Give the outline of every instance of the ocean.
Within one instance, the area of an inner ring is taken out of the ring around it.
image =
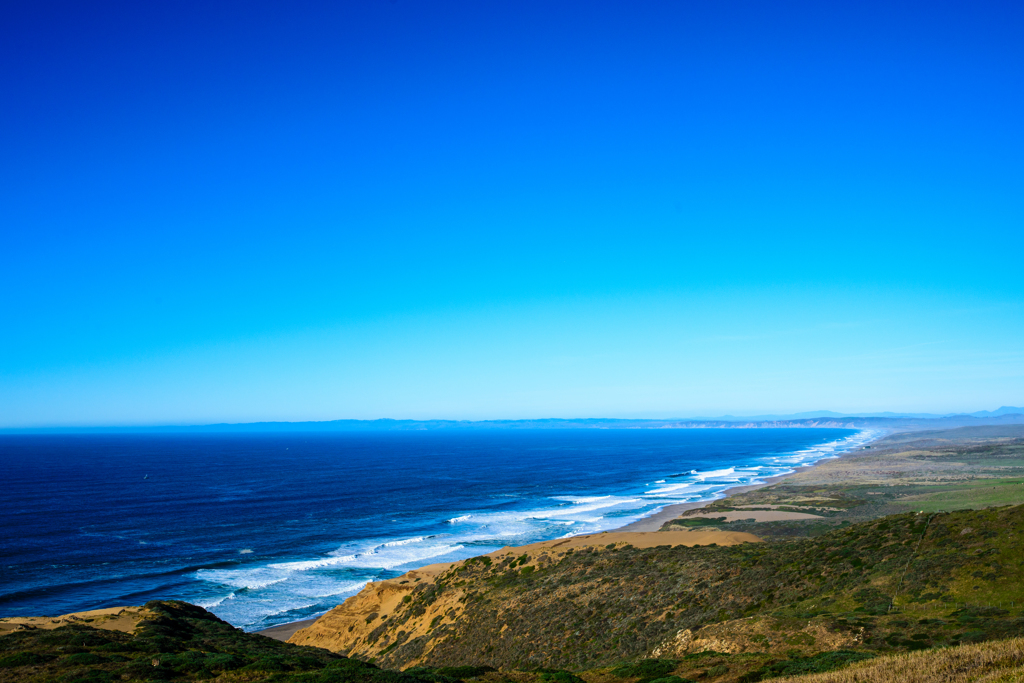
[[[395,576],[417,566],[466,558],[507,546],[618,528],[670,504],[715,498],[726,488],[751,483],[860,446],[878,435],[871,432],[834,429],[580,429],[572,430],[484,430],[284,434],[0,435],[0,479],[3,483],[3,515],[0,521],[0,616],[49,615],[164,599],[181,599],[200,605],[248,632],[321,614],[372,581]]]

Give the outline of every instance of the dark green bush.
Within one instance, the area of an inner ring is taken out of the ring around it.
[[[743,675],[738,679],[740,683],[755,683],[769,678],[826,672],[840,668],[852,663],[873,658],[873,655],[861,652],[849,651],[823,652],[809,657],[798,657],[774,663],[749,672]]]
[[[109,661],[104,657],[91,652],[83,652],[69,655],[61,659],[61,664],[65,666],[85,666],[102,664]]]
[[[158,666],[154,667],[148,659],[144,660],[137,660],[113,672],[121,677],[126,676],[131,679],[154,680],[167,680],[176,676],[175,672],[164,667]]]
[[[455,667],[439,667],[435,669],[435,673],[448,677],[460,680],[477,677],[489,672],[495,671],[494,667],[484,666],[457,666]]]
[[[636,677],[643,679],[655,680],[666,676],[670,673],[675,670],[678,665],[677,660],[655,659],[646,659],[632,664],[621,665],[613,669],[611,673],[616,676],[621,678]]]
[[[284,658],[275,656],[266,656],[260,658],[253,662],[243,667],[242,670],[249,671],[276,672],[283,672],[288,671],[292,668]]]
[[[13,654],[0,657],[0,668],[10,668],[24,666],[37,666],[46,663],[54,658],[48,655],[42,655],[31,652],[18,652]]]
[[[585,683],[585,681],[571,672],[565,671],[541,672],[541,681],[544,683]]]
[[[72,672],[59,679],[61,682],[76,683],[112,683],[116,680],[118,681],[121,679],[110,672],[101,670],[91,669],[89,670]]]
[[[404,671],[405,675],[413,676],[434,683],[453,683],[480,676],[486,673],[495,671],[494,667],[484,666],[470,666],[441,667],[413,667]]]

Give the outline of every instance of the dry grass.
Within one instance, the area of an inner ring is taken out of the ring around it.
[[[775,679],[771,683],[1020,683],[1024,683],[1024,638],[1013,639],[887,656],[856,664],[838,671]]]

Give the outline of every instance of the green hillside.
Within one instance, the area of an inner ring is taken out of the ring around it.
[[[238,681],[281,680],[314,683],[342,682],[361,683],[424,683],[423,679],[398,672],[381,670],[371,664],[349,659],[324,650],[287,644],[261,636],[246,634],[198,607],[175,601],[154,601],[145,605],[160,616],[141,624],[135,635],[74,624],[51,630],[34,629],[16,632],[0,637],[0,681],[80,681],[85,682],[225,680]]]
[[[0,637],[0,681],[132,681],[149,680],[433,682],[448,683],[472,677],[522,683],[676,683],[687,680],[749,682],[834,668],[879,655],[999,640],[1024,635],[1024,506],[935,514],[908,513],[848,526],[813,538],[733,546],[635,548],[623,546],[568,552],[544,568],[470,560],[416,593],[376,636],[392,642],[375,666],[315,648],[291,645],[239,631],[197,607],[177,602],[148,603],[161,616],[142,623],[135,636],[72,624],[51,631],[27,630]],[[402,621],[456,586],[467,591],[465,612],[453,623],[439,624],[426,638],[403,639]],[[431,644],[424,667],[397,672],[420,655]]]
[[[519,569],[513,563],[493,564],[469,561],[419,593],[375,633],[387,647],[380,663],[397,668],[424,657],[430,665],[481,664],[503,669],[549,667],[583,670],[646,657],[683,630],[716,629],[719,641],[732,639],[746,649],[806,655],[828,648],[825,642],[844,642],[864,652],[890,652],[1024,635],[1024,506],[935,514],[908,513],[847,526],[813,538],[726,547],[610,548],[569,552],[547,567]],[[402,622],[454,587],[467,591],[465,612],[454,623],[439,624],[429,635],[406,641]],[[769,636],[749,624],[770,619]]]

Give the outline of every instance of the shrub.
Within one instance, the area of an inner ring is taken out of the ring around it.
[[[874,658],[871,654],[861,652],[839,651],[821,653],[808,657],[797,657],[770,664],[742,675],[739,679],[740,683],[754,683],[770,678],[781,676],[791,676],[831,671],[845,666],[852,663]]]
[[[52,656],[42,655],[31,652],[18,652],[0,658],[0,668],[10,668],[24,666],[35,666],[43,664],[54,658]]]
[[[544,683],[586,683],[583,679],[567,671],[541,672],[541,681]]]
[[[656,659],[646,659],[632,664],[620,665],[611,671],[612,675],[622,678],[635,677],[652,681],[666,676],[673,671],[674,671],[678,664],[676,660]]]
[[[91,652],[85,652],[68,655],[61,660],[61,665],[72,666],[84,666],[95,665],[104,663],[108,660],[104,657]]]

